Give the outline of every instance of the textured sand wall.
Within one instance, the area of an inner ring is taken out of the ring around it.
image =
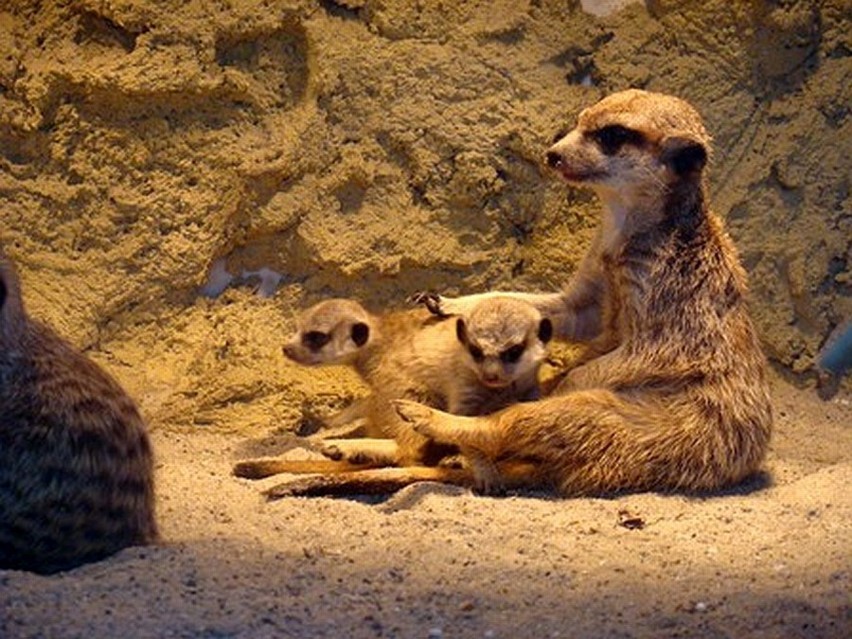
[[[850,5],[843,0],[784,2],[648,2],[600,18],[583,11],[579,2],[506,0],[469,2],[362,0],[208,2],[78,0],[69,2],[8,0],[0,5],[0,242],[20,265],[31,311],[92,352],[124,381],[155,422],[289,427],[304,401],[321,403],[359,391],[352,378],[335,371],[305,373],[282,360],[279,343],[294,310],[327,295],[357,296],[377,306],[396,304],[417,288],[469,292],[497,287],[541,289],[559,285],[572,272],[596,222],[597,203],[586,193],[568,190],[541,170],[540,157],[556,130],[571,124],[577,111],[611,91],[633,86],[678,94],[698,106],[715,138],[716,152],[709,177],[716,210],[726,218],[752,279],[754,313],[771,359],[797,373],[805,373],[832,327],[852,315],[850,261],[852,230],[848,159],[852,151]],[[273,297],[256,295],[260,283]]]

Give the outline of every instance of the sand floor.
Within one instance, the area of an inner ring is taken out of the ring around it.
[[[609,499],[557,499],[542,493],[513,494],[502,498],[479,497],[464,489],[428,483],[413,486],[385,499],[292,498],[266,503],[258,491],[282,480],[278,477],[254,482],[230,476],[233,461],[260,453],[275,454],[282,444],[275,436],[253,439],[213,430],[154,428],[153,438],[158,456],[159,512],[164,543],[158,547],[128,549],[102,562],[50,577],[0,570],[0,636],[5,637],[616,637],[849,637],[852,630],[852,497],[852,397],[843,394],[828,402],[776,379],[773,386],[777,425],[766,473],[736,491],[700,498],[679,495],[635,494]]]

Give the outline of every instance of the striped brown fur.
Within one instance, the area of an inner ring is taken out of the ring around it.
[[[14,265],[0,252],[0,568],[52,573],[109,556],[124,547],[152,542],[156,539],[152,454],[146,428],[134,402],[110,376],[46,326],[26,316]]]

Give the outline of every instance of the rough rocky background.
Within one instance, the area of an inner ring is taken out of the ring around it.
[[[556,131],[572,123],[577,111],[609,92],[632,86],[679,94],[700,108],[716,141],[710,179],[715,208],[726,218],[752,279],[754,312],[770,358],[785,370],[804,375],[833,327],[852,316],[850,265],[852,206],[849,192],[852,86],[850,6],[846,1],[632,3],[608,17],[595,17],[573,1],[402,2],[362,0],[208,2],[5,0],[0,11],[0,191],[3,210],[2,243],[22,269],[31,310],[116,367],[134,366],[129,385],[154,412],[190,394],[168,417],[206,411],[206,419],[226,420],[227,404],[247,399],[268,404],[270,420],[278,421],[298,374],[279,362],[275,339],[296,309],[328,295],[356,296],[378,307],[397,304],[416,288],[469,292],[500,286],[533,290],[559,286],[571,273],[597,219],[592,196],[569,190],[543,172],[539,158]],[[254,296],[261,275],[271,298]]]
[[[632,3],[609,15],[594,15],[578,2],[521,0],[470,1],[316,0],[177,1],[163,0],[0,0],[0,244],[19,265],[30,313],[50,323],[116,375],[140,403],[161,447],[163,500],[184,498],[179,507],[164,506],[165,530],[175,539],[194,538],[180,520],[192,504],[191,481],[172,481],[200,453],[199,474],[218,474],[214,489],[237,500],[256,491],[219,474],[245,449],[233,442],[297,429],[303,408],[336,404],[364,391],[346,371],[304,371],[282,360],[279,346],[296,310],[329,295],[358,297],[377,308],[396,305],[418,288],[469,293],[490,288],[551,289],[565,281],[582,255],[597,219],[595,199],[549,178],[539,161],[555,132],[572,122],[577,112],[609,92],[633,86],[678,94],[700,109],[716,142],[709,178],[715,209],[725,217],[752,279],[753,311],[771,361],[788,377],[809,385],[815,355],[835,327],[852,316],[850,172],[852,81],[852,8],[847,0],[695,1]],[[820,429],[849,419],[848,385],[836,403],[793,412],[808,424],[778,437],[775,448],[789,466],[801,446],[811,473],[850,458],[849,429]],[[852,547],[834,518],[807,542],[835,544],[814,577],[824,588],[810,591],[807,606],[849,625],[849,607],[830,593],[850,582]],[[68,581],[0,578],[0,590],[26,589],[34,611],[47,610],[67,592]],[[770,505],[733,502],[781,527],[788,496],[770,494]],[[230,540],[251,537],[232,520],[271,512],[254,506],[231,516]],[[39,636],[39,613],[18,614],[20,636]],[[591,552],[589,571],[624,540],[615,537]],[[229,452],[210,452],[211,431],[231,433]],[[498,514],[481,525],[506,526],[514,505],[499,501]],[[781,464],[771,469],[781,483],[808,479]],[[596,507],[580,500],[578,520],[595,528]],[[848,465],[824,477],[838,499]],[[801,552],[790,588],[818,556]],[[190,520],[200,528],[222,520],[214,511]],[[735,565],[760,548],[758,541],[728,558]],[[334,506],[310,506],[309,523],[328,515]],[[175,636],[214,636],[189,623]],[[107,563],[74,587],[94,598],[98,587],[84,580]],[[677,634],[664,613],[658,634]],[[443,508],[468,507],[450,494]],[[694,601],[670,613],[681,621]],[[716,515],[698,510],[696,525]],[[615,635],[629,634],[630,626],[615,624]],[[193,448],[174,453],[175,439]]]

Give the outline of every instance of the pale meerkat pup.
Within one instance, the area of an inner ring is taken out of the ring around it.
[[[609,96],[580,114],[576,128],[556,142],[546,153],[546,163],[567,182],[593,189],[603,203],[602,224],[577,273],[561,293],[519,296],[553,318],[556,337],[597,343],[602,354],[573,370],[553,396],[480,417],[455,416],[408,401],[397,402],[400,414],[419,432],[439,442],[476,450],[492,460],[534,459],[537,469],[530,482],[549,481],[565,496],[629,490],[711,490],[733,485],[759,470],[767,450],[772,423],[765,359],[746,307],[746,275],[720,219],[709,208],[703,174],[710,150],[710,139],[696,110],[679,98],[632,89]],[[461,313],[493,293],[453,299],[438,296],[432,300],[433,309],[445,314]]]
[[[410,398],[461,415],[487,414],[515,402],[538,398],[538,375],[552,331],[551,322],[531,305],[514,299],[496,297],[475,305],[467,315],[450,320],[436,318],[423,308],[380,315],[369,314],[358,302],[342,299],[324,301],[306,310],[298,319],[296,333],[282,349],[288,358],[305,365],[347,364],[353,366],[373,392],[356,403],[354,410],[344,409],[347,418],[355,414],[366,418],[366,438],[325,440],[327,455],[356,464],[412,466],[421,464],[434,465],[458,448],[435,445],[400,421],[391,400]],[[237,474],[255,477],[273,472],[308,472],[313,468],[324,472],[328,466],[299,463],[298,470],[289,462],[265,463],[262,468],[248,461],[238,465]],[[478,478],[484,489],[500,481],[493,469],[482,467]],[[481,463],[475,455],[470,464],[477,466]],[[341,421],[338,413],[331,421]]]
[[[147,544],[158,539],[155,515],[152,453],[145,426],[133,401],[108,374],[45,326],[29,318],[23,306],[17,274],[11,262],[0,251],[0,568],[52,573],[106,557],[127,546]]]

